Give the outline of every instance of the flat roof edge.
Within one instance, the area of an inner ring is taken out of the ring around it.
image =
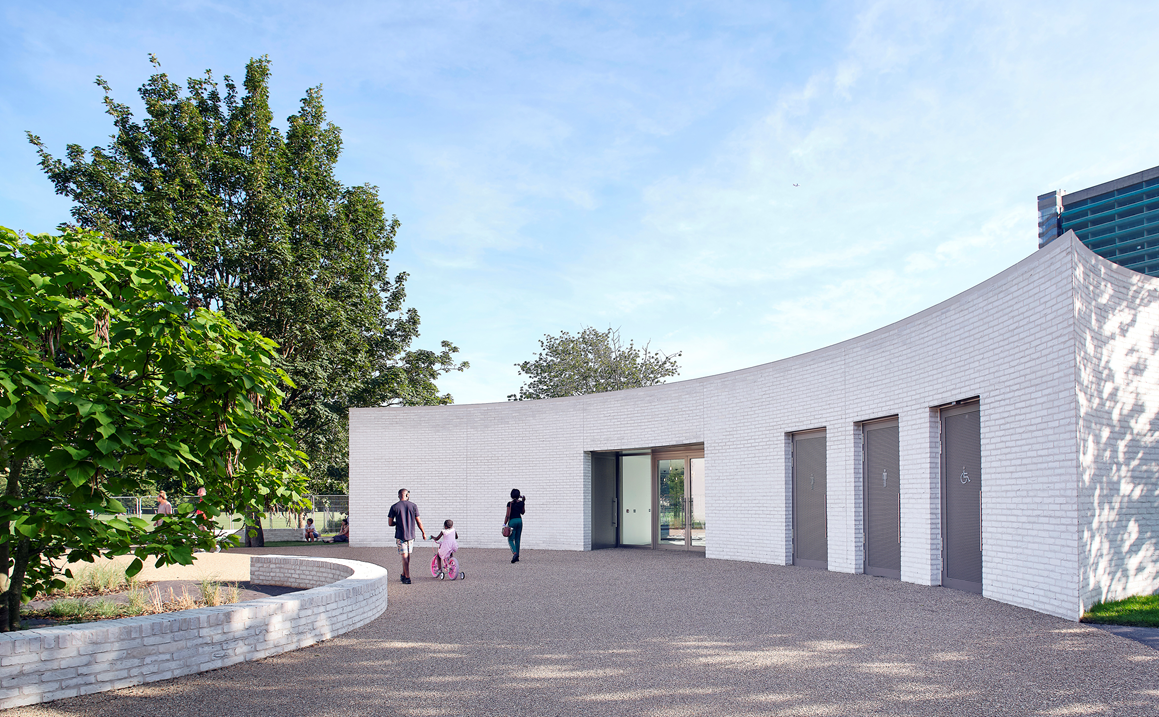
[[[1084,189],[1063,195],[1063,208],[1068,204],[1129,186],[1144,181],[1159,177],[1159,166],[1157,166]]]

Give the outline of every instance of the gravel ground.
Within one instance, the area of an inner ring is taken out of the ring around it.
[[[459,554],[467,579],[450,583],[429,579],[430,548],[417,554],[414,585],[391,582],[388,612],[369,625],[315,647],[221,670],[125,690],[9,711],[7,715],[169,715],[313,717],[327,715],[639,715],[703,717],[707,715],[1088,715],[1159,715],[1159,651],[1104,631],[947,589],[915,586],[885,579],[718,560],[674,552],[607,550],[589,553],[529,551],[513,566],[504,550],[463,549]],[[308,552],[384,564],[395,577],[399,566],[395,550],[327,546]],[[245,551],[294,554],[295,548]]]

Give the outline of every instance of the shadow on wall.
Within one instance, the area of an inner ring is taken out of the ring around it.
[[[1076,310],[1080,436],[1079,520],[1081,580],[1079,597],[1083,611],[1098,602],[1159,591],[1159,371],[1159,291],[1151,280],[1134,281],[1121,271],[1080,255],[1077,278],[1081,300]]]

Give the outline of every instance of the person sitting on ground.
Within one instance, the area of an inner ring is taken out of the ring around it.
[[[331,542],[336,543],[349,543],[349,523],[348,518],[343,518],[342,526],[338,534],[334,536]]]
[[[457,532],[453,528],[453,522],[450,518],[444,521],[444,529],[436,536],[432,538],[439,546],[437,551],[438,571],[441,573],[446,574],[448,562],[452,554],[458,550],[457,539]]]
[[[314,525],[314,521],[312,518],[308,518],[304,531],[304,537],[307,542],[315,542],[320,540],[320,535]]]

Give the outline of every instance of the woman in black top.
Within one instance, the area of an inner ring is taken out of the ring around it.
[[[510,527],[509,545],[513,555],[511,563],[519,562],[520,542],[523,524],[522,517],[525,512],[525,496],[521,496],[519,489],[513,489],[510,493],[512,500],[508,502],[504,525]]]

